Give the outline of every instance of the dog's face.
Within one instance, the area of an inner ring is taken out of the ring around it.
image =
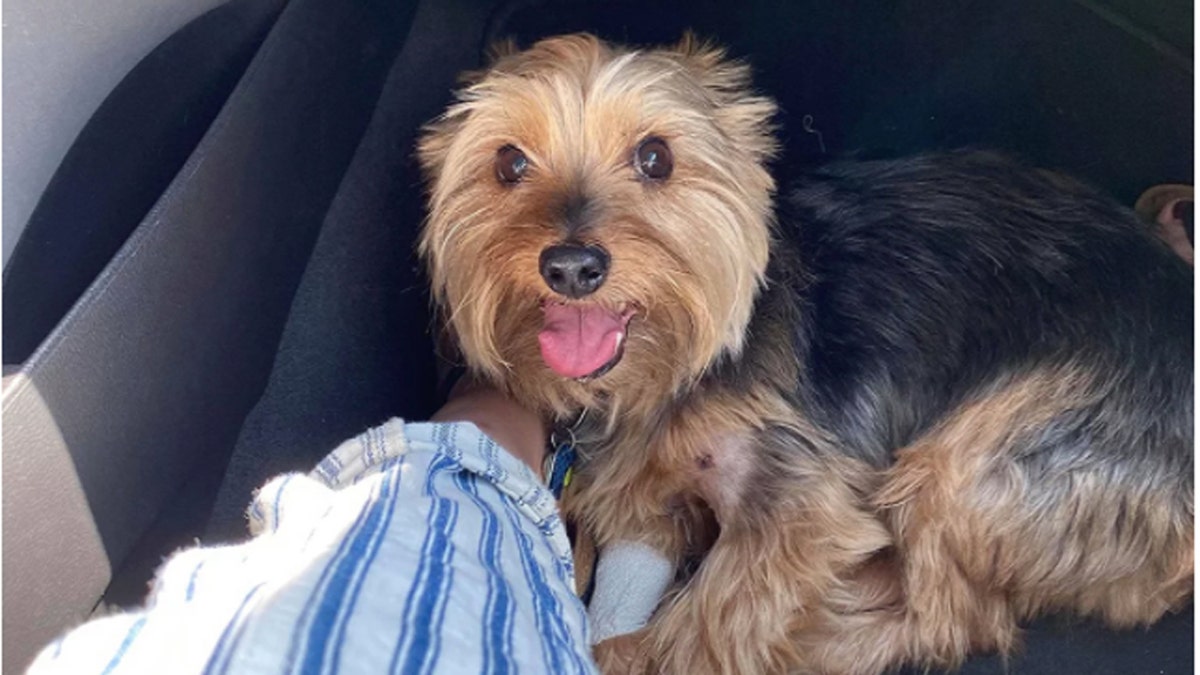
[[[605,399],[660,398],[698,375],[723,354],[738,353],[767,262],[771,231],[773,181],[763,164],[776,149],[770,126],[774,103],[750,93],[748,68],[725,60],[721,52],[686,41],[672,50],[631,51],[609,46],[588,35],[548,39],[523,52],[506,54],[459,93],[459,102],[425,131],[418,152],[430,184],[430,214],[419,246],[430,272],[435,296],[471,368],[523,397],[559,412]]]

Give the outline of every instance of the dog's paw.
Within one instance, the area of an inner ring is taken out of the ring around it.
[[[649,655],[645,646],[647,631],[643,629],[638,631],[610,638],[601,642],[593,647],[593,656],[601,672],[607,675],[626,675],[651,673]]]

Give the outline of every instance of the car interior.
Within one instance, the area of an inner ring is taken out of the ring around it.
[[[488,45],[509,37],[522,46],[546,36],[584,30],[616,42],[651,45],[677,41],[686,29],[723,44],[753,66],[757,88],[779,101],[783,152],[773,168],[783,178],[832,158],[966,147],[993,148],[1080,177],[1130,206],[1151,185],[1193,183],[1193,6],[1184,0],[962,0],[958,2],[829,0],[224,0],[69,4],[11,0],[4,4],[3,541],[3,671],[20,672],[48,641],[96,612],[139,605],[163,556],[196,541],[218,544],[247,538],[243,512],[255,488],[280,471],[307,470],[341,441],[391,417],[425,419],[439,404],[428,290],[412,246],[423,219],[423,185],[413,154],[418,131],[450,102],[460,73],[485,65]],[[1114,632],[1072,617],[1052,617],[1030,625],[1022,652],[1008,660],[986,655],[967,662],[965,673],[1192,673],[1194,612],[1190,606],[1148,629]]]

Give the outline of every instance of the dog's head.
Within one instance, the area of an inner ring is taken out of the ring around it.
[[[738,353],[767,263],[771,236],[773,181],[764,164],[777,148],[771,129],[774,103],[749,91],[749,68],[726,59],[721,51],[687,38],[675,48],[636,51],[609,45],[585,34],[545,39],[526,51],[502,53],[488,70],[472,75],[453,106],[424,132],[418,154],[430,184],[429,217],[419,246],[430,272],[434,295],[470,366],[480,374],[556,412],[595,404],[598,398],[659,399],[701,374],[721,355]]]

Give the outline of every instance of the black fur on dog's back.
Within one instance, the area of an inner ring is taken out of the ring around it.
[[[1191,470],[1193,359],[1193,299],[1191,270],[1128,211],[1093,190],[1053,174],[1029,169],[996,155],[966,151],[905,159],[832,164],[798,183],[782,200],[779,251],[750,333],[773,333],[781,320],[796,325],[794,349],[801,366],[797,403],[847,451],[879,467],[968,398],[1034,370],[1070,364],[1085,369],[1113,390],[1097,407],[1056,421],[1036,445],[1077,446],[1080,461],[1105,448],[1120,449],[1124,460],[1150,459],[1158,469]],[[760,373],[773,359],[755,339],[740,364]]]

